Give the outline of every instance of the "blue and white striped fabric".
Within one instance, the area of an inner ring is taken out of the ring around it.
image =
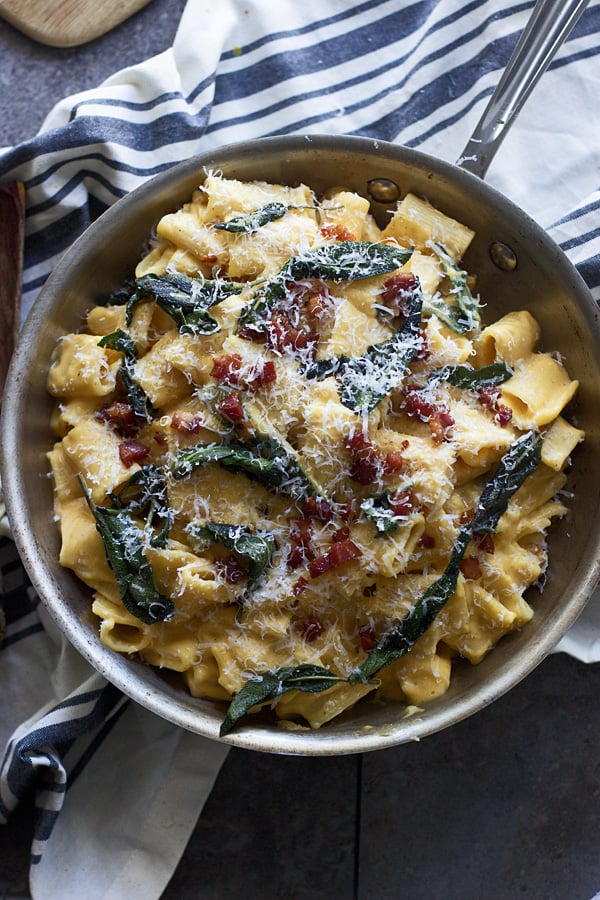
[[[0,683],[3,689],[0,710],[0,745],[5,749],[0,768],[0,821],[10,827],[10,815],[20,801],[35,797],[35,827],[31,853],[30,887],[35,900],[49,900],[79,896],[92,900],[122,900],[123,896],[143,900],[159,897],[174,871],[227,752],[226,747],[174,727],[132,703],[88,666],[57,632],[45,614],[17,556],[12,540],[0,539],[0,591],[6,619],[5,637],[0,652]]]
[[[195,153],[235,141],[267,135],[322,132],[359,134],[406,144],[452,161],[457,159],[533,5],[532,1],[498,4],[497,0],[423,0],[414,3],[407,0],[307,0],[303,2],[256,0],[242,6],[234,0],[189,2],[173,48],[148,62],[110,77],[100,88],[70,98],[54,108],[37,137],[5,153],[0,159],[0,177],[25,181],[28,205],[24,309],[29,307],[61,253],[102,210],[150,176]],[[566,215],[574,225],[565,243],[600,297],[600,277],[594,263],[600,251],[600,239],[593,220],[598,209],[600,116],[594,116],[598,97],[600,5],[593,1],[540,84],[488,178],[547,228]]]
[[[23,308],[26,313],[60,255],[86,226],[119,197],[182,158],[238,140],[288,133],[340,133],[366,135],[416,147],[450,161],[458,159],[534,3],[488,0],[294,0],[188,0],[173,48],[137,66],[118,73],[95,89],[59,102],[35,138],[0,153],[0,179],[25,182],[27,210]],[[224,749],[158,721],[122,698],[71,651],[36,606],[37,599],[7,539],[0,546],[7,633],[0,659],[4,703],[0,711],[0,744],[8,744],[0,779],[0,817],[6,817],[27,792],[36,790],[39,817],[32,857],[32,891],[36,899],[72,896],[78,883],[85,898],[159,897],[179,857],[224,756]],[[487,178],[548,229],[578,267],[595,296],[600,300],[600,110],[600,0],[592,1],[505,142]],[[110,791],[116,745],[121,765],[119,788],[127,784],[128,746],[140,753],[140,728],[166,744],[168,769],[136,764],[136,772],[150,770],[145,782],[136,775],[140,796],[116,800]],[[600,659],[600,596],[560,647],[584,660]],[[165,838],[153,824],[157,803],[179,819],[164,853],[152,853]],[[79,829],[77,871],[64,869],[73,828]],[[138,848],[126,852],[127,818],[136,815]],[[100,784],[108,798],[95,814],[88,799]],[[106,839],[118,819],[119,851]]]

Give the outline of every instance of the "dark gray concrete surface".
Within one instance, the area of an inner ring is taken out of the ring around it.
[[[526,681],[478,715],[424,741],[366,755],[336,759],[281,758],[231,751],[163,900],[353,900],[590,900],[600,889],[600,760],[598,755],[600,666],[585,666],[562,654],[547,659]]]
[[[552,656],[514,690],[477,715],[421,742],[366,755],[335,758],[278,757],[233,749],[228,756],[177,869],[161,900],[439,900],[591,900],[600,889],[600,761],[598,752],[600,665],[586,666],[565,655]],[[27,898],[28,855],[33,811],[31,803],[19,809],[10,825],[0,829],[0,898]]]
[[[422,742],[363,756],[326,759],[277,757],[232,749],[162,900],[435,900],[590,900],[600,889],[600,665],[585,666],[564,655],[551,656],[516,689],[476,716]],[[55,101],[68,94],[94,86],[117,69],[164,50],[171,43],[185,0],[157,0],[111,33],[84,47],[63,50],[37,45],[0,20],[0,147],[23,141],[35,133]],[[20,807],[8,826],[0,828],[0,898],[26,898],[29,849],[33,816],[33,802]]]
[[[120,26],[102,37],[81,47],[65,48],[48,47],[33,41],[0,19],[0,147],[10,146],[34,136],[55,103],[65,96],[94,87],[121,68],[139,63],[171,46],[181,14],[185,6],[185,0],[155,0]]]

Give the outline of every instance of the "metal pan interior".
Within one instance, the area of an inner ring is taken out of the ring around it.
[[[85,311],[101,296],[113,291],[130,275],[158,218],[185,202],[208,170],[218,170],[228,177],[293,184],[304,181],[318,192],[337,185],[369,197],[369,181],[381,177],[396,183],[402,194],[413,191],[475,230],[477,235],[464,261],[466,269],[477,274],[479,291],[485,303],[484,318],[489,322],[512,310],[528,308],[541,324],[543,348],[559,352],[571,376],[580,380],[580,390],[569,417],[587,432],[587,440],[575,452],[567,489],[574,492],[569,516],[553,528],[550,538],[550,563],[544,591],[532,601],[537,613],[528,627],[503,639],[480,665],[456,664],[449,692],[408,718],[402,705],[365,702],[320,731],[285,730],[260,717],[252,717],[226,740],[238,746],[273,752],[319,755],[363,752],[421,738],[465,718],[503,694],[533,669],[549,652],[582,610],[600,575],[599,481],[600,449],[600,328],[597,308],[580,276],[541,228],[498,192],[459,168],[405,148],[361,138],[312,135],[266,139],[228,147],[185,161],[152,180],[111,207],[65,254],[33,308],[14,357],[3,402],[2,429],[4,490],[16,542],[37,591],[68,638],[94,667],[136,701],[184,728],[216,739],[225,708],[222,704],[193,699],[174,681],[136,660],[112,653],[100,643],[96,621],[90,612],[90,591],[58,563],[59,535],[53,518],[52,491],[45,455],[52,443],[49,422],[52,403],[44,388],[51,354],[59,335],[79,328]],[[506,272],[493,262],[489,249],[498,242],[510,247],[516,258],[516,267]],[[391,204],[373,202],[372,211],[381,224],[386,220]]]

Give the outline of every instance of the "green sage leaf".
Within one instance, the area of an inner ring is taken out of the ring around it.
[[[135,413],[139,417],[145,419],[148,423],[152,423],[154,411],[150,399],[144,390],[138,383],[135,378],[134,368],[137,357],[137,352],[133,341],[128,333],[121,329],[102,337],[98,344],[102,347],[108,347],[123,354],[123,361],[120,371],[120,375]]]
[[[284,693],[294,690],[312,693],[322,692],[345,680],[324,667],[308,664],[302,664],[294,667],[285,667],[265,673],[249,680],[234,698],[230,705],[220,730],[220,737],[228,735],[239,721],[253,706],[276,699]]]
[[[167,541],[174,514],[168,503],[167,489],[164,471],[153,463],[137,470],[117,492],[109,495],[114,508],[126,509],[131,515],[146,519],[146,531],[151,534],[150,542],[153,547],[164,547]],[[156,524],[160,527],[157,533],[151,532]]]
[[[480,324],[479,306],[476,300],[472,295],[468,285],[467,272],[459,268],[442,244],[434,243],[432,247],[441,263],[445,275],[450,281],[452,302],[446,302],[439,297],[434,297],[423,302],[423,312],[427,314],[434,314],[450,329],[460,334],[470,331]]]
[[[400,523],[393,511],[390,504],[391,491],[387,490],[379,494],[370,496],[363,500],[360,505],[361,510],[368,519],[374,523],[378,534],[384,535],[392,533],[398,529]]]
[[[433,372],[429,379],[430,382],[438,382],[445,381],[457,387],[474,390],[484,387],[496,386],[503,383],[513,376],[513,370],[503,362],[497,362],[477,369],[465,365],[446,366]]]
[[[531,430],[517,439],[502,458],[494,475],[486,485],[477,505],[474,516],[470,524],[473,532],[494,532],[499,520],[506,510],[510,499],[523,483],[525,479],[537,469],[541,461],[542,437]]]
[[[468,545],[474,533],[493,532],[513,495],[540,463],[541,457],[541,437],[533,432],[528,432],[516,440],[501,460],[496,471],[486,485],[481,495],[473,518],[459,532],[448,564],[444,572],[424,593],[403,621],[383,636],[368,654],[366,659],[349,677],[349,683],[364,683],[383,668],[409,652],[417,641],[427,630],[455,591],[461,563]]]
[[[250,233],[254,232],[264,225],[283,217],[288,210],[293,207],[281,201],[273,201],[245,215],[236,216],[224,222],[216,223],[214,228],[232,233]]]
[[[342,404],[361,415],[370,413],[384,397],[400,385],[410,363],[422,348],[421,325],[422,294],[419,287],[411,297],[407,314],[396,332],[386,341],[369,346],[361,357],[349,357],[343,354],[333,360],[318,360],[310,363],[302,369],[304,377],[321,379],[334,374],[338,380],[340,399]]]
[[[416,642],[427,630],[455,591],[460,569],[460,563],[472,535],[465,530],[459,534],[449,562],[444,572],[424,593],[402,622],[383,636],[368,654],[366,659],[349,677],[349,683],[366,683],[378,672],[410,651]]]
[[[94,502],[83,477],[79,474],[78,478],[86,500],[96,522],[96,527],[103,541],[107,560],[116,578],[121,599],[126,609],[137,618],[146,624],[150,624],[167,619],[174,613],[175,608],[172,600],[159,592],[155,582],[152,570],[144,551],[142,533],[128,511],[98,506]]]
[[[179,334],[207,335],[218,331],[220,326],[208,310],[234,294],[240,293],[245,285],[240,283],[191,277],[183,274],[174,274],[158,275],[151,273],[136,279],[136,290],[127,303],[126,323],[130,325],[133,307],[146,296],[151,296],[159,307],[175,320]]]
[[[388,273],[402,267],[412,256],[413,250],[383,243],[363,241],[340,241],[313,248],[302,256],[291,258],[284,267],[287,274],[287,280],[300,280],[306,278],[313,278],[335,282],[346,281],[350,282]]]
[[[192,523],[187,529],[193,549],[204,549],[212,542],[219,543],[243,557],[248,563],[248,581],[250,586],[254,585],[260,577],[272,564],[273,555],[277,548],[277,544],[273,535],[264,531],[257,531],[245,526],[209,522],[204,524]]]
[[[171,467],[174,478],[181,479],[189,476],[194,469],[206,463],[217,462],[228,471],[241,472],[268,487],[281,492],[300,502],[318,493],[317,488],[301,467],[298,461],[276,438],[255,438],[247,444],[237,442],[192,446],[179,451]]]
[[[254,298],[243,310],[238,321],[238,331],[244,328],[251,328],[257,332],[265,332],[273,305],[286,294],[286,283],[312,278],[334,282],[359,280],[390,272],[402,267],[412,255],[412,249],[401,248],[393,245],[374,242],[340,241],[309,249],[304,255],[290,258],[275,277],[258,291]]]

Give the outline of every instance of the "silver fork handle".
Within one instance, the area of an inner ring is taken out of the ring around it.
[[[457,162],[460,167],[483,178],[501,143],[539,79],[587,6],[589,0],[538,0],[528,22],[521,35],[505,70],[469,140]]]

